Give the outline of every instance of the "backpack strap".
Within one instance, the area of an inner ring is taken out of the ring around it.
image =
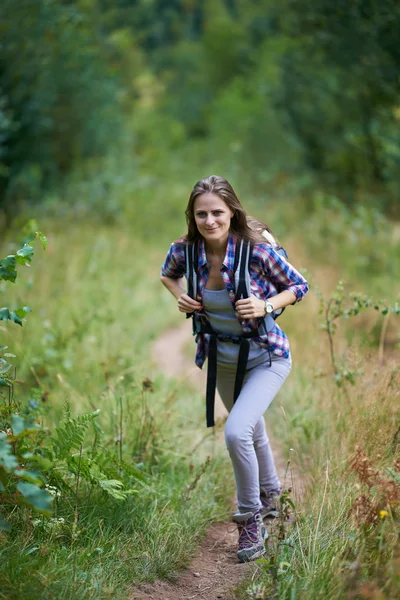
[[[193,273],[193,261],[192,244],[186,244],[185,247],[186,274],[187,284],[187,292],[190,297],[193,298],[193,280],[194,282]]]
[[[198,317],[197,313],[188,313],[186,318],[193,317],[193,334],[200,333],[209,335],[206,398],[206,415],[207,427],[215,426],[214,418],[215,396],[217,373],[217,340],[239,344],[239,353],[234,388],[234,396],[233,401],[235,402],[241,391],[246,371],[250,346],[250,339],[258,336],[260,327],[264,328],[266,333],[272,330],[275,325],[274,319],[283,311],[275,311],[274,316],[268,315],[264,318],[259,319],[259,328],[251,332],[238,336],[229,336],[215,332],[209,323]],[[253,246],[249,241],[239,240],[236,242],[234,266],[233,270],[235,285],[235,300],[249,297],[251,293],[250,266],[253,250]],[[197,299],[199,289],[198,282],[198,256],[199,248],[198,243],[190,243],[185,246],[186,270],[186,276],[188,284],[188,295],[192,298]],[[279,247],[278,252],[287,258],[287,254],[285,250]]]
[[[185,247],[186,270],[187,288],[187,292],[189,296],[193,299],[197,299],[198,295],[199,288],[198,281],[198,243],[188,243]],[[186,313],[186,318],[190,318],[193,313]]]
[[[253,248],[252,244],[247,241],[241,240],[236,242],[234,268],[235,292],[235,301],[241,299],[250,297],[251,286],[249,270],[252,256]]]

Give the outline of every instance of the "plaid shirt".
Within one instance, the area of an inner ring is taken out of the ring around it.
[[[271,246],[266,243],[259,243],[254,245],[249,272],[251,284],[251,291],[253,295],[263,300],[270,298],[284,290],[289,290],[296,296],[296,302],[301,300],[308,291],[308,284],[299,272]],[[162,268],[160,275],[173,278],[182,278],[186,273],[185,242],[182,238],[172,243]],[[221,275],[236,314],[235,303],[234,266],[236,238],[230,234],[228,240],[225,258],[221,267]],[[252,339],[275,354],[286,357],[290,354],[288,337],[276,323],[274,327],[269,333]],[[199,248],[198,269],[198,280],[199,294],[202,302],[204,288],[207,283],[209,271],[205,249],[204,240],[200,240]],[[197,334],[196,338],[197,348],[195,361],[197,366],[202,368],[208,353],[208,334]],[[248,333],[258,327],[258,319],[238,319],[242,327],[243,332]],[[200,314],[206,314],[202,310]]]

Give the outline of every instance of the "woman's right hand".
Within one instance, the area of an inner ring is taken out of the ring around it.
[[[187,313],[192,313],[197,310],[201,310],[203,307],[201,303],[191,298],[185,292],[179,296],[178,301],[178,307],[180,312]]]

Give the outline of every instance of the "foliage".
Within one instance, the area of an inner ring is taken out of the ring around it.
[[[307,163],[326,178],[353,187],[367,184],[389,184],[395,180],[399,157],[398,151],[399,145],[398,132],[393,132],[399,88],[395,75],[400,59],[398,45],[394,34],[400,19],[400,10],[389,0],[377,4],[359,1],[350,4],[344,0],[333,6],[328,0],[315,4],[307,0],[296,2],[289,0],[282,5],[282,13],[277,15],[281,30],[294,41],[285,55],[282,68],[284,111],[292,129],[303,146]],[[313,102],[309,102],[310,85],[312,86]]]
[[[26,505],[49,517],[51,511],[53,498],[49,492],[42,488],[46,481],[40,468],[40,463],[31,450],[35,447],[38,434],[39,426],[30,419],[25,419],[19,415],[14,413],[11,417],[10,427],[0,433],[0,504],[3,508],[8,505]],[[0,529],[9,530],[10,526],[7,520],[0,517]],[[4,426],[4,410],[1,410],[0,415],[2,429]]]
[[[17,267],[21,265],[30,265],[34,254],[34,248],[29,244],[36,239],[39,239],[44,250],[47,245],[47,239],[45,235],[38,231],[34,231],[27,239],[22,247],[14,254],[10,254],[6,257],[0,260],[0,281],[6,281],[15,283],[17,276]],[[0,321],[11,321],[22,326],[23,319],[31,310],[27,305],[10,311],[7,307],[0,308]],[[10,380],[6,374],[12,366],[7,362],[6,358],[15,357],[15,355],[5,352],[9,346],[0,346],[0,386],[6,386],[10,384]],[[35,226],[35,221],[27,225],[28,230]]]
[[[18,375],[14,387],[17,399],[4,398],[3,408],[11,411],[2,418],[10,424],[13,413],[35,422],[35,431],[24,440],[33,455],[23,469],[40,471],[45,480],[40,487],[51,495],[51,516],[42,515],[27,505],[11,504],[17,498],[10,493],[0,499],[0,511],[12,529],[0,537],[0,565],[1,593],[8,598],[49,596],[58,598],[109,597],[121,599],[129,595],[133,579],[138,582],[172,577],[189,562],[197,543],[212,520],[225,517],[233,490],[230,474],[212,441],[204,438],[203,397],[182,384],[156,376],[149,362],[150,343],[176,313],[165,298],[160,297],[158,277],[150,275],[158,272],[161,254],[138,236],[143,220],[135,228],[74,217],[45,223],[51,242],[45,261],[32,261],[32,269],[20,272],[8,296],[11,307],[21,296],[39,318],[29,319],[29,327],[16,327],[10,322],[0,332],[18,357]],[[17,476],[7,472],[9,491],[16,490]],[[185,409],[190,401],[192,407],[190,423],[186,423]],[[10,444],[10,450],[21,467],[22,458]]]
[[[161,144],[176,144],[183,131],[191,142],[206,141],[213,165],[219,165],[224,154],[223,168],[233,165],[239,176],[257,183],[259,187],[275,190],[277,182],[286,184],[287,178],[310,191],[318,187],[335,194],[351,206],[367,201],[396,215],[400,149],[398,97],[399,87],[396,77],[400,58],[395,33],[400,22],[400,8],[387,0],[376,6],[372,2],[339,3],[284,0],[278,4],[269,0],[214,0],[161,2],[140,0],[88,2],[84,0],[16,3],[6,0],[0,9],[3,60],[0,64],[0,171],[3,209],[11,213],[14,199],[38,201],[42,190],[50,190],[82,162],[102,154],[121,137],[121,122],[130,147],[146,128],[148,138],[161,122]],[[136,153],[140,156],[149,149],[138,143]],[[108,193],[103,193],[101,203],[108,206]]]
[[[102,430],[93,423],[100,413],[99,410],[72,418],[67,406],[64,420],[56,427],[55,433],[41,449],[42,455],[49,459],[51,467],[47,474],[57,488],[73,490],[72,482],[87,483],[92,486],[96,485],[111,497],[117,500],[125,500],[130,496],[139,492],[130,486],[133,481],[146,482],[146,477],[140,470],[130,463],[119,459],[100,444]],[[84,445],[84,437],[91,423],[95,427],[96,435],[95,442],[86,449]]]
[[[382,300],[374,300],[366,294],[346,291],[344,282],[339,281],[330,298],[325,298],[318,288],[314,286],[314,291],[319,299],[320,303],[319,314],[323,316],[321,327],[327,333],[329,341],[330,357],[336,385],[340,388],[346,381],[354,385],[356,377],[362,374],[363,370],[353,370],[339,363],[335,354],[333,337],[337,329],[337,323],[338,319],[342,319],[347,320],[358,315],[364,310],[371,308],[381,312],[382,315],[400,315],[400,309],[398,301],[392,306],[388,306],[386,302]]]
[[[323,322],[308,325],[307,341],[313,366],[306,366],[306,378],[299,367],[275,413],[269,416],[275,427],[275,433],[290,450],[293,490],[295,501],[295,518],[278,545],[272,540],[267,558],[260,561],[261,573],[247,590],[238,590],[236,598],[276,596],[283,599],[300,598],[315,599],[320,597],[343,598],[368,597],[369,590],[377,597],[390,599],[398,595],[399,581],[397,572],[400,489],[398,450],[399,446],[399,424],[397,407],[399,399],[399,371],[395,353],[382,360],[381,352],[360,350],[358,336],[352,336],[351,348],[346,340],[346,330],[354,330],[356,319],[363,319],[363,329],[376,310],[382,314],[385,322],[389,314],[399,315],[398,303],[391,306],[383,300],[375,301],[369,295],[347,291],[346,286],[340,281],[329,295],[323,294],[312,284],[310,289],[317,292]],[[298,496],[296,469],[309,477],[306,490]],[[321,374],[331,371],[333,376],[321,381]],[[323,334],[317,331],[321,323]],[[279,526],[274,533],[279,535]]]
[[[11,368],[6,358],[15,358],[14,354],[6,352],[8,346],[1,346],[0,351],[0,386],[9,387],[8,394],[8,402],[0,406],[0,503],[4,505],[11,504],[28,506],[45,515],[50,515],[52,497],[46,490],[42,489],[45,482],[41,467],[41,462],[32,450],[36,447],[39,427],[30,417],[25,418],[19,414],[18,407],[14,399],[12,384],[12,379],[8,374]],[[41,232],[35,231],[15,254],[11,254],[0,261],[0,280],[7,281],[14,283],[17,277],[17,266],[30,264],[35,250],[29,243],[38,238],[45,250],[47,243],[47,238]],[[12,311],[7,308],[0,309],[0,320],[6,321],[10,320],[22,326],[22,318],[31,311],[29,307],[25,307]],[[0,529],[9,530],[9,524],[4,518],[0,518]],[[32,223],[26,227],[32,228]]]
[[[66,174],[75,161],[99,153],[111,136],[115,137],[118,115],[108,109],[115,102],[118,85],[104,59],[107,52],[99,34],[93,27],[92,15],[83,2],[66,3],[57,1],[26,0],[16,3],[6,0],[0,6],[0,31],[2,42],[2,54],[0,68],[0,191],[5,210],[10,212],[15,201],[21,199],[38,202],[42,189]]]

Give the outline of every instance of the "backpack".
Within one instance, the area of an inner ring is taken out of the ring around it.
[[[217,370],[217,340],[231,342],[239,345],[239,355],[235,381],[234,396],[233,402],[235,402],[241,390],[245,376],[250,346],[249,339],[260,336],[260,329],[264,329],[264,334],[269,333],[275,325],[275,320],[285,309],[280,309],[260,319],[257,329],[239,336],[223,334],[214,331],[205,316],[201,316],[196,312],[187,314],[186,318],[192,318],[193,335],[202,334],[209,334],[209,342],[206,400],[206,414],[207,428],[215,425],[214,416],[215,394]],[[236,242],[234,265],[235,301],[249,297],[251,293],[250,270],[253,248],[253,244],[247,241],[241,240]],[[188,243],[185,247],[187,290],[188,295],[193,299],[197,299],[199,290],[198,281],[198,242]],[[283,257],[288,258],[288,254],[283,247],[274,245],[274,249]],[[265,236],[269,242],[269,238]]]

